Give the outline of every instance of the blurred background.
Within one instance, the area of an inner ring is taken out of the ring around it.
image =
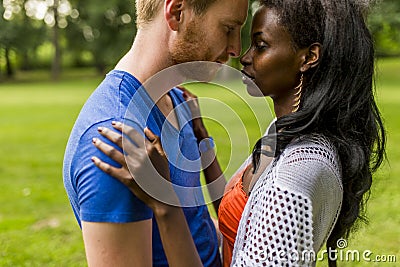
[[[62,163],[65,146],[71,129],[83,103],[117,61],[130,47],[136,32],[134,1],[118,0],[3,0],[0,5],[0,194],[0,266],[86,266],[80,230],[75,220],[62,184]],[[376,96],[388,133],[387,161],[374,178],[374,184],[368,207],[369,225],[361,224],[359,230],[348,242],[347,250],[371,251],[370,261],[342,259],[338,266],[397,266],[400,259],[400,148],[400,118],[398,114],[400,110],[400,0],[378,0],[371,9],[367,21],[375,39],[377,68],[376,77]],[[224,165],[230,161],[229,146],[216,132],[215,137],[218,148],[218,153]],[[248,20],[242,31],[243,52],[249,45],[249,34],[251,18],[254,8],[250,8]],[[228,63],[233,67],[240,68],[239,60],[233,59]],[[213,91],[213,96],[223,99],[226,95]],[[253,145],[259,136],[251,136],[250,141]],[[320,261],[317,266],[325,266],[326,262]],[[207,89],[202,89],[202,94],[207,95]]]
[[[100,74],[104,74],[129,49],[136,31],[135,24],[135,8],[134,1],[118,0],[101,1],[89,0],[82,1],[76,0],[3,0],[0,6],[0,79],[4,81],[17,76],[18,71],[24,71],[42,69],[51,71],[51,78],[58,79],[64,70],[71,68],[94,67]],[[378,57],[400,56],[400,0],[379,0],[374,6],[368,20],[375,40]],[[249,10],[249,18],[242,32],[243,49],[248,48],[251,17],[254,8]],[[239,63],[235,60],[230,63],[236,67]]]

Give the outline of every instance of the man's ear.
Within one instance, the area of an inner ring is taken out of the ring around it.
[[[301,72],[305,72],[311,68],[313,68],[317,66],[319,64],[322,46],[320,43],[314,43],[311,45],[305,50],[304,59],[301,69]]]
[[[167,0],[165,1],[164,12],[165,18],[170,29],[174,31],[178,31],[179,25],[182,19],[183,13],[182,11],[183,9],[184,0]]]

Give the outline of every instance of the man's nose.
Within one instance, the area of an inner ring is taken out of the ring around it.
[[[250,47],[240,59],[240,63],[244,66],[251,65],[251,49]]]
[[[239,32],[236,38],[231,38],[231,39],[228,45],[227,52],[231,57],[237,57],[240,55],[241,49],[241,43],[240,32]]]

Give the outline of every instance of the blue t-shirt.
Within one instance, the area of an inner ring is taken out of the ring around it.
[[[189,110],[183,98],[181,91],[176,89],[168,92],[177,111],[175,112],[180,126],[178,130],[172,126],[147,94],[137,79],[128,73],[122,71],[112,70],[85,103],[72,130],[65,153],[63,171],[64,184],[77,221],[81,226],[81,221],[96,222],[127,223],[154,218],[151,209],[129,191],[129,189],[117,180],[98,169],[91,161],[91,156],[96,156],[102,160],[115,166],[120,166],[101,152],[92,144],[92,140],[95,136],[112,145],[107,139],[100,136],[97,130],[99,126],[111,128],[111,121],[130,121],[135,128],[141,132],[146,126],[161,138],[161,142],[168,156],[171,181],[183,190],[178,194],[181,203],[186,206],[183,210],[199,254],[205,266],[220,266],[216,232],[200,190],[200,157],[190,118]],[[168,266],[156,222],[153,219],[153,266]]]

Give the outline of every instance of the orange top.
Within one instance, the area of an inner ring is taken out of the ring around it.
[[[223,236],[223,267],[229,267],[231,263],[234,244],[241,216],[248,198],[246,194],[243,189],[242,177],[248,166],[241,171],[236,174],[232,179],[238,179],[234,186],[225,193],[221,201],[219,208],[218,217],[219,225],[219,229]]]

